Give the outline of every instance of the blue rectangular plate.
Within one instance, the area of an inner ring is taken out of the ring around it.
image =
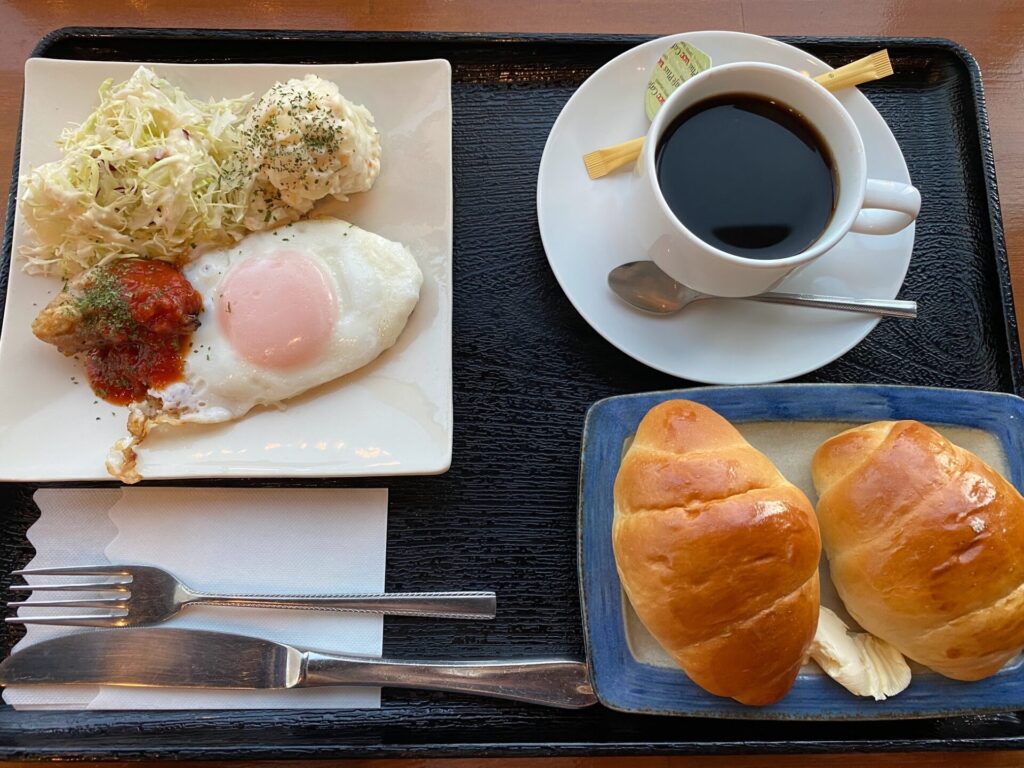
[[[916,674],[908,690],[883,702],[853,696],[823,674],[801,674],[787,696],[773,706],[749,707],[709,694],[690,681],[682,671],[642,663],[631,654],[626,635],[622,595],[612,549],[613,487],[625,440],[633,435],[640,420],[651,407],[666,400],[682,398],[705,404],[733,422],[808,421],[869,422],[879,420],[912,419],[931,424],[978,428],[996,437],[1007,457],[1009,478],[1018,489],[1024,487],[1024,399],[1001,393],[900,386],[809,384],[786,384],[748,387],[712,387],[619,396],[599,401],[588,410],[583,437],[579,502],[579,568],[586,645],[595,691],[603,705],[624,712],[723,718],[815,720],[859,720],[937,717],[1024,709],[1024,665],[1018,660],[987,680],[971,683],[956,682],[933,673]]]

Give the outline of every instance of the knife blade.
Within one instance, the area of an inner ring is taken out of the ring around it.
[[[0,685],[70,684],[245,689],[271,689],[342,685],[418,688],[469,693],[566,708],[581,708],[597,702],[590,684],[586,664],[568,659],[550,658],[515,660],[437,661],[387,659],[324,653],[248,636],[197,630],[165,628],[140,628],[83,632],[37,643],[8,657],[0,665]]]

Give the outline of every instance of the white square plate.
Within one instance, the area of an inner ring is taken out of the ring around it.
[[[382,170],[374,188],[343,203],[332,201],[321,209],[409,247],[425,275],[421,298],[397,344],[368,366],[289,401],[285,410],[256,409],[237,422],[209,426],[191,425],[154,431],[141,446],[139,466],[143,478],[373,476],[442,473],[450,467],[452,439],[451,306],[452,289],[452,191],[450,65],[444,60],[342,65],[216,64],[146,64],[195,98],[223,98],[262,93],[276,82],[313,73],[337,83],[344,96],[371,109],[382,139]],[[18,250],[29,236],[16,214],[9,283],[0,347],[0,479],[11,481],[110,480],[104,465],[109,447],[126,433],[126,409],[95,400],[80,364],[34,338],[30,328],[34,316],[62,288],[59,279],[24,274]],[[56,142],[66,124],[83,121],[97,104],[97,89],[105,79],[126,80],[139,64],[32,59],[26,63],[19,179],[33,167],[60,158]]]

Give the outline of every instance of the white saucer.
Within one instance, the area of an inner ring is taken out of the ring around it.
[[[830,69],[823,62],[794,47],[759,36],[732,32],[691,32],[651,41],[625,52],[596,71],[571,97],[551,130],[540,165],[537,198],[540,231],[551,268],[570,301],[593,328],[622,351],[650,367],[693,381],[716,384],[746,384],[776,381],[797,376],[827,364],[858,344],[879,322],[872,316],[733,300],[702,301],[670,317],[654,317],[629,307],[613,295],[606,283],[607,274],[615,265],[647,257],[632,237],[625,204],[636,181],[627,169],[595,181],[588,178],[581,156],[592,150],[645,134],[648,126],[642,101],[652,66],[673,41],[686,40],[710,55],[714,65],[740,61],[769,62],[818,75]],[[797,274],[791,275],[776,290],[884,299],[895,297],[904,279],[913,249],[914,225],[893,236],[847,235],[835,248]],[[882,117],[859,90],[848,89],[836,94],[859,128],[866,148],[868,176],[909,183],[910,177],[899,146]]]

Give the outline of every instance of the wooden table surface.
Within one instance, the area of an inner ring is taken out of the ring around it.
[[[1013,0],[702,0],[480,0],[320,0],[312,3],[299,0],[124,0],[5,0],[0,7],[0,189],[7,189],[20,106],[23,62],[39,38],[51,29],[72,25],[427,31],[637,33],[662,34],[701,29],[737,30],[766,35],[863,35],[947,37],[963,44],[978,60],[984,77],[1014,289],[1020,307],[1024,292],[1024,3]],[[417,760],[353,761],[344,765],[404,768],[419,766],[473,766],[562,768],[592,766],[635,768],[787,767],[805,763],[809,758],[766,757],[726,758],[659,757],[629,759],[582,758],[541,760]],[[809,759],[818,766],[1024,766],[1024,753],[992,752],[975,754],[842,756]]]

